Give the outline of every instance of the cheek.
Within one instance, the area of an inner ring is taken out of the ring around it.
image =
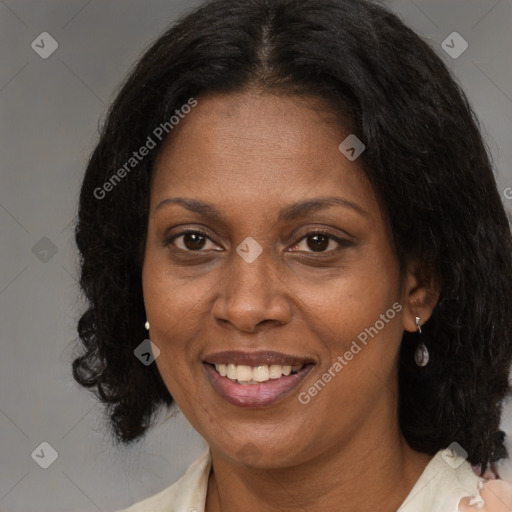
[[[196,334],[196,325],[194,307],[202,297],[199,288],[182,283],[172,276],[168,266],[154,258],[151,254],[147,254],[143,270],[143,286],[144,302],[147,316],[150,323],[150,338],[160,350],[160,354],[155,363],[170,393],[176,399],[185,392],[186,388],[190,387],[193,380],[191,372],[191,362],[196,355],[193,349],[193,340]]]
[[[309,322],[315,323],[325,331],[328,339],[340,350],[368,328],[372,326],[390,309],[389,320],[395,319],[397,311],[391,308],[395,302],[401,303],[401,298],[398,292],[398,271],[393,264],[383,265],[377,258],[374,262],[369,259],[354,266],[347,272],[339,275],[332,279],[323,281],[319,284],[301,290],[299,297],[302,305],[301,315],[306,315]],[[390,321],[383,330],[389,331]],[[397,321],[394,330],[397,334]]]
[[[320,341],[323,355],[322,365],[318,368],[313,382],[323,378],[329,388],[324,393],[321,382],[317,387],[322,389],[322,396],[316,405],[320,407],[328,406],[331,402],[352,408],[357,406],[358,401],[371,401],[379,394],[382,384],[388,382],[391,378],[402,335],[402,298],[399,292],[399,268],[391,252],[383,251],[379,254],[369,254],[351,267],[349,271],[323,283],[323,286],[313,287],[302,295],[303,308],[302,313]],[[311,395],[317,391],[311,388]]]
[[[204,279],[195,279],[177,278],[176,272],[166,259],[165,254],[155,254],[151,251],[147,251],[143,271],[143,286],[144,302],[147,315],[150,321],[152,331],[171,335],[176,329],[180,332],[188,327],[193,320],[201,306],[208,288]]]

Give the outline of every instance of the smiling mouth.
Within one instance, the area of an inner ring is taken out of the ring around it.
[[[230,364],[215,364],[207,363],[214,367],[219,375],[239,384],[246,385],[255,385],[274,380],[299,372],[306,364],[293,366],[289,365],[262,365],[254,366]]]
[[[301,365],[262,365],[254,366],[223,363],[210,363],[205,361],[203,364],[209,381],[214,391],[221,397],[232,405],[245,408],[256,408],[273,406],[296,391],[313,367],[314,363],[305,363]]]

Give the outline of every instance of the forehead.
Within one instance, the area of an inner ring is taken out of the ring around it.
[[[171,195],[215,200],[218,205],[228,208],[238,201],[257,209],[310,197],[331,195],[337,192],[356,202],[368,203],[373,201],[373,191],[358,161],[349,161],[337,147],[349,134],[338,115],[330,109],[328,104],[320,100],[306,97],[277,95],[253,92],[211,95],[197,98],[198,104],[175,128],[160,152],[155,164],[151,197],[152,207]]]

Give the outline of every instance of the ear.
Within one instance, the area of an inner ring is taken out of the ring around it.
[[[404,299],[403,304],[404,308],[403,319],[403,326],[406,331],[413,332],[417,331],[416,317],[420,318],[421,325],[424,325],[430,317],[439,299],[440,289],[439,280],[435,277],[434,272],[421,269],[416,265],[411,265],[408,270],[405,278],[403,295]]]

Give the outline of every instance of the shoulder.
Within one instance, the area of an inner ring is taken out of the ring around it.
[[[475,470],[466,459],[450,448],[439,450],[429,463],[398,512],[427,512],[445,510],[464,512],[510,512],[512,508],[512,483],[498,478],[494,475],[486,473],[483,477],[478,476]]]
[[[195,510],[198,512],[204,510],[208,479],[211,467],[211,459],[209,449],[189,466],[187,470],[180,479],[173,484],[158,493],[143,500],[129,507],[117,512],[172,512],[176,510]]]
[[[477,510],[487,512],[510,512],[512,509],[512,482],[501,479],[494,464],[486,471],[484,475],[480,476],[480,466],[472,466],[466,462],[465,464],[468,482],[471,476],[476,484],[476,490],[473,486],[473,492],[463,497],[458,504],[458,512],[472,512]]]
[[[472,512],[478,510],[488,512],[509,512],[512,508],[512,483],[501,479],[493,479],[489,480],[479,478],[479,496],[475,497],[466,497],[461,500],[459,506],[459,512]],[[479,497],[483,503],[477,504]]]

